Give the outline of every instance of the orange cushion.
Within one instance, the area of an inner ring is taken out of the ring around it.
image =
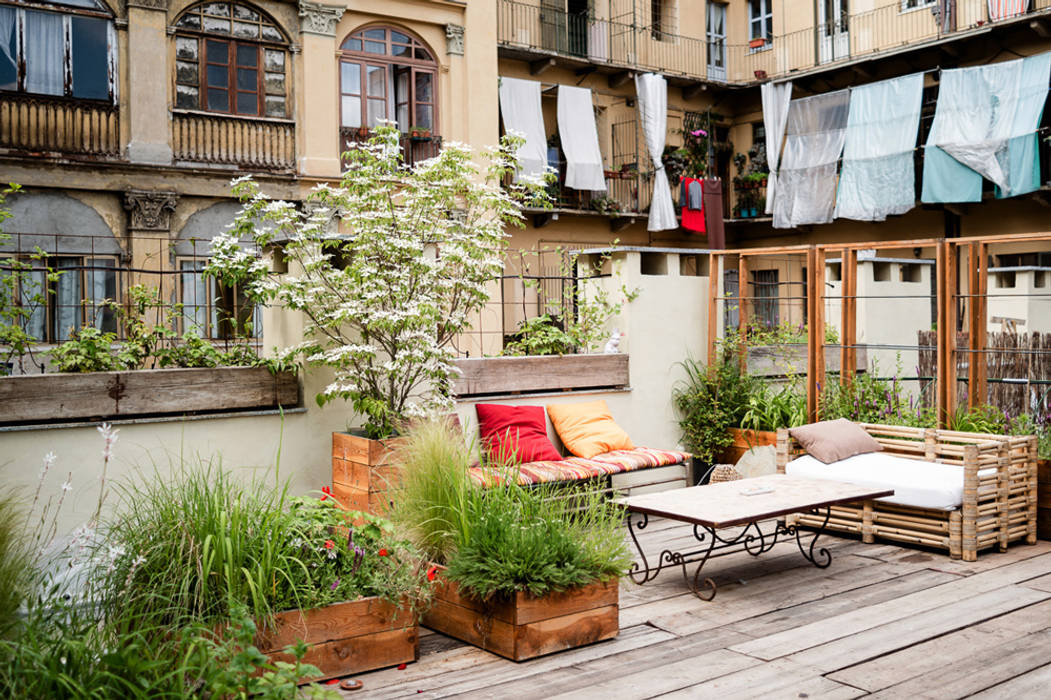
[[[596,455],[616,450],[633,449],[634,445],[627,434],[614,421],[604,400],[572,404],[547,405],[547,412],[556,431],[566,448],[576,456],[589,459]]]

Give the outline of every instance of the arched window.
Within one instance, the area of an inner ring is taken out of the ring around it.
[[[247,116],[288,117],[290,113],[287,92],[288,40],[275,22],[259,10],[243,4],[222,2],[209,2],[196,5],[185,11],[175,23],[176,59],[176,108]]]
[[[415,127],[432,131],[437,131],[436,98],[437,64],[428,48],[419,40],[400,30],[387,27],[367,27],[352,33],[341,45],[340,85],[341,101],[341,125],[346,128],[375,126],[383,119],[395,121],[403,134]]]
[[[23,0],[17,3],[0,0],[0,91],[6,91],[111,101],[115,98],[116,42],[111,10],[100,0],[51,0],[45,3],[34,0]]]

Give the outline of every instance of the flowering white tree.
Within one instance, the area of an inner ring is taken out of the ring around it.
[[[305,342],[282,351],[285,358],[298,357],[334,368],[335,380],[317,397],[320,404],[335,398],[349,399],[365,420],[365,433],[376,439],[394,434],[400,420],[451,405],[450,391],[456,371],[449,344],[488,300],[487,283],[501,275],[507,226],[523,226],[522,206],[548,206],[543,182],[504,184],[517,165],[515,155],[521,139],[510,137],[484,153],[485,173],[479,172],[470,149],[462,144],[447,143],[438,156],[409,167],[402,162],[397,129],[386,125],[377,129],[374,138],[344,155],[348,167],[338,186],[318,185],[300,210],[290,202],[270,200],[248,177],[235,181],[234,190],[244,205],[232,229],[215,238],[207,274],[240,286],[254,302],[277,301],[306,315]],[[280,242],[291,273],[280,278],[269,274],[267,264],[240,242],[251,239],[262,248]]]

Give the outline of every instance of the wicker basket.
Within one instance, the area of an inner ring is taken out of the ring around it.
[[[735,469],[733,465],[727,464],[717,464],[714,468],[710,477],[709,483],[713,484],[730,481],[739,480],[743,478],[741,474]]]

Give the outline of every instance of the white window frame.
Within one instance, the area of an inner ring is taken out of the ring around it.
[[[928,8],[937,5],[938,0],[900,0],[900,13],[904,14],[905,13]],[[914,3],[910,7],[910,2]]]
[[[766,41],[763,46],[751,50],[764,50],[772,46],[773,40],[773,14],[772,10],[773,0],[748,0],[748,31],[749,41],[762,38]],[[757,25],[760,32],[759,35],[754,34]],[[756,5],[758,5],[758,14],[756,14]]]
[[[96,18],[107,22],[107,79],[109,97],[101,99],[114,105],[118,101],[117,60],[117,40],[113,19],[100,12],[78,12],[72,7],[69,12],[58,12],[49,7],[32,5],[24,6],[0,2],[0,7],[9,7],[15,10],[16,16],[15,26],[16,64],[20,66],[24,60],[26,42],[25,29],[25,15],[26,11],[61,15],[63,25],[63,95],[30,92],[26,88],[26,71],[19,70],[15,92],[19,94],[38,95],[45,97],[63,97],[81,100],[97,100],[101,98],[89,98],[73,96],[73,68],[72,18],[76,16]]]

